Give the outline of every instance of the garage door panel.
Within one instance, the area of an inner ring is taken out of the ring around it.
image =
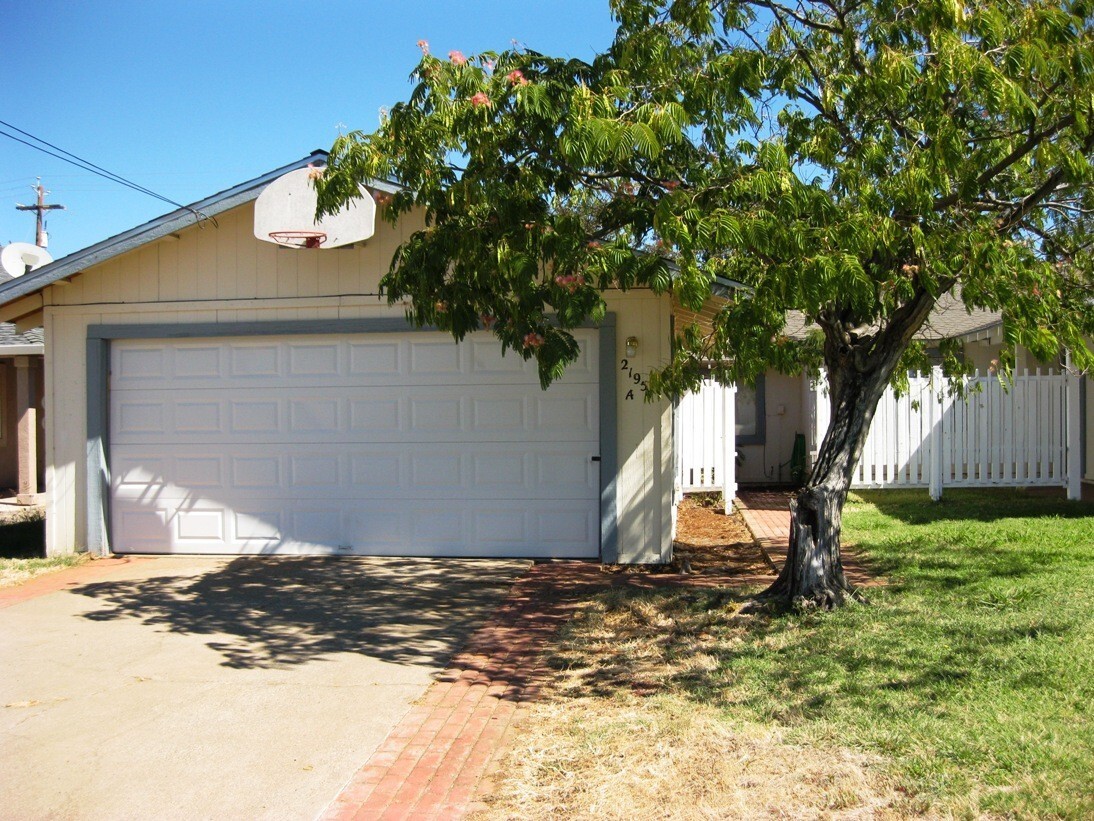
[[[116,390],[111,393],[112,441],[118,444],[160,442],[166,437],[192,443],[275,443],[295,441],[419,442],[444,441],[598,441],[598,401],[586,385],[558,386],[545,393],[529,385],[493,386],[488,397],[478,395],[472,386],[454,386],[438,397],[436,387],[370,389],[365,397],[359,388],[310,389],[307,396],[289,397],[284,389],[262,388],[248,390],[242,395],[224,395],[223,391],[204,389],[181,392],[170,390]]]
[[[406,335],[375,334],[373,339],[358,338],[338,341],[307,339],[291,341],[232,339],[212,343],[176,340],[128,342],[112,356],[112,388],[165,389],[236,388],[241,383],[261,387],[413,386],[429,385],[539,383],[535,359],[525,361],[515,350],[502,354],[499,341],[490,334],[474,334],[458,347],[449,338],[434,334],[419,334],[430,341],[408,339]],[[591,332],[576,331],[581,353],[557,384],[590,384],[598,381],[598,361]],[[383,336],[402,336],[396,340],[383,340]]]
[[[543,393],[534,366],[511,353],[504,357],[492,336],[473,336],[460,346],[436,333],[416,332],[366,335],[131,341],[112,344],[110,395],[110,445],[112,545],[117,552],[525,556],[594,557],[599,554],[599,432],[598,382],[594,333],[582,332],[583,356],[564,381]]]
[[[476,556],[533,556],[563,558],[588,558],[597,555],[588,546],[596,541],[599,525],[598,511],[591,505],[560,505],[556,502],[535,501],[520,507],[498,504],[470,508],[460,500],[420,501],[396,510],[382,500],[329,500],[319,507],[302,500],[279,500],[282,507],[235,505],[233,509],[219,508],[213,500],[192,500],[184,506],[130,507],[123,503],[115,513],[115,523],[126,535],[112,546],[115,552],[206,554],[210,553],[446,556],[468,555],[468,543],[474,543]]]
[[[373,446],[356,452],[348,446],[282,445],[274,455],[266,445],[235,446],[230,454],[211,446],[188,448],[185,454],[167,456],[147,444],[112,447],[112,496],[117,500],[219,498],[224,500],[298,497],[320,500],[334,494],[397,500],[420,493],[438,499],[493,499],[528,500],[546,498],[575,500],[595,498],[599,485],[599,468],[590,445],[557,443],[530,449],[499,443],[483,444],[470,453],[461,443],[445,443],[423,453],[409,452],[397,445]]]

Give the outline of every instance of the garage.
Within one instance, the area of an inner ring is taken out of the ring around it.
[[[502,350],[492,334],[474,334],[457,344],[444,334],[404,329],[386,332],[115,339],[109,343],[108,436],[110,547],[116,553],[255,554],[321,554],[594,558],[600,556],[600,369],[597,331],[579,331],[582,355],[548,391],[541,391],[534,363]]]
[[[672,297],[646,288],[608,289],[597,322],[576,332],[583,354],[547,392],[541,390],[536,370],[486,329],[455,343],[449,334],[417,327],[407,319],[407,305],[389,303],[382,281],[402,246],[427,226],[427,214],[418,208],[398,218],[325,223],[296,243],[264,222],[262,201],[285,204],[283,185],[323,165],[325,153],[316,152],[0,284],[0,320],[45,330],[44,392],[46,547],[49,556],[84,551],[104,557],[113,553],[370,555],[594,558],[606,563],[661,564],[672,559],[674,482],[671,402],[644,392],[650,373],[672,359]],[[367,190],[391,196],[398,189],[377,180]]]

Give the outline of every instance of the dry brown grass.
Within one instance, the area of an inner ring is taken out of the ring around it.
[[[786,743],[775,730],[752,724],[734,724],[713,707],[693,704],[670,694],[647,698],[633,695],[610,698],[555,698],[533,706],[523,722],[517,744],[504,763],[499,787],[478,819],[600,819],[901,818],[913,814],[902,794],[893,789],[875,760],[846,750],[818,749]]]

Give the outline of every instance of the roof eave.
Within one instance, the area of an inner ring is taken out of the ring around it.
[[[27,343],[29,344],[0,345],[0,358],[4,358],[18,356],[23,356],[44,355],[44,343]]]
[[[317,150],[306,157],[162,216],[55,261],[28,274],[0,285],[0,305],[6,304],[39,291],[54,283],[141,246],[155,241],[200,222],[195,211],[208,219],[256,199],[268,184],[288,172],[328,160],[327,151]],[[398,186],[387,181],[370,181],[368,186],[390,193],[398,191]]]

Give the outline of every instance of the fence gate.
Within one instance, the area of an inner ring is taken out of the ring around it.
[[[704,381],[699,391],[682,397],[676,409],[675,422],[677,492],[724,491],[726,514],[731,513],[736,491],[735,437],[736,433],[735,408],[736,387],[723,386],[709,379]]]

